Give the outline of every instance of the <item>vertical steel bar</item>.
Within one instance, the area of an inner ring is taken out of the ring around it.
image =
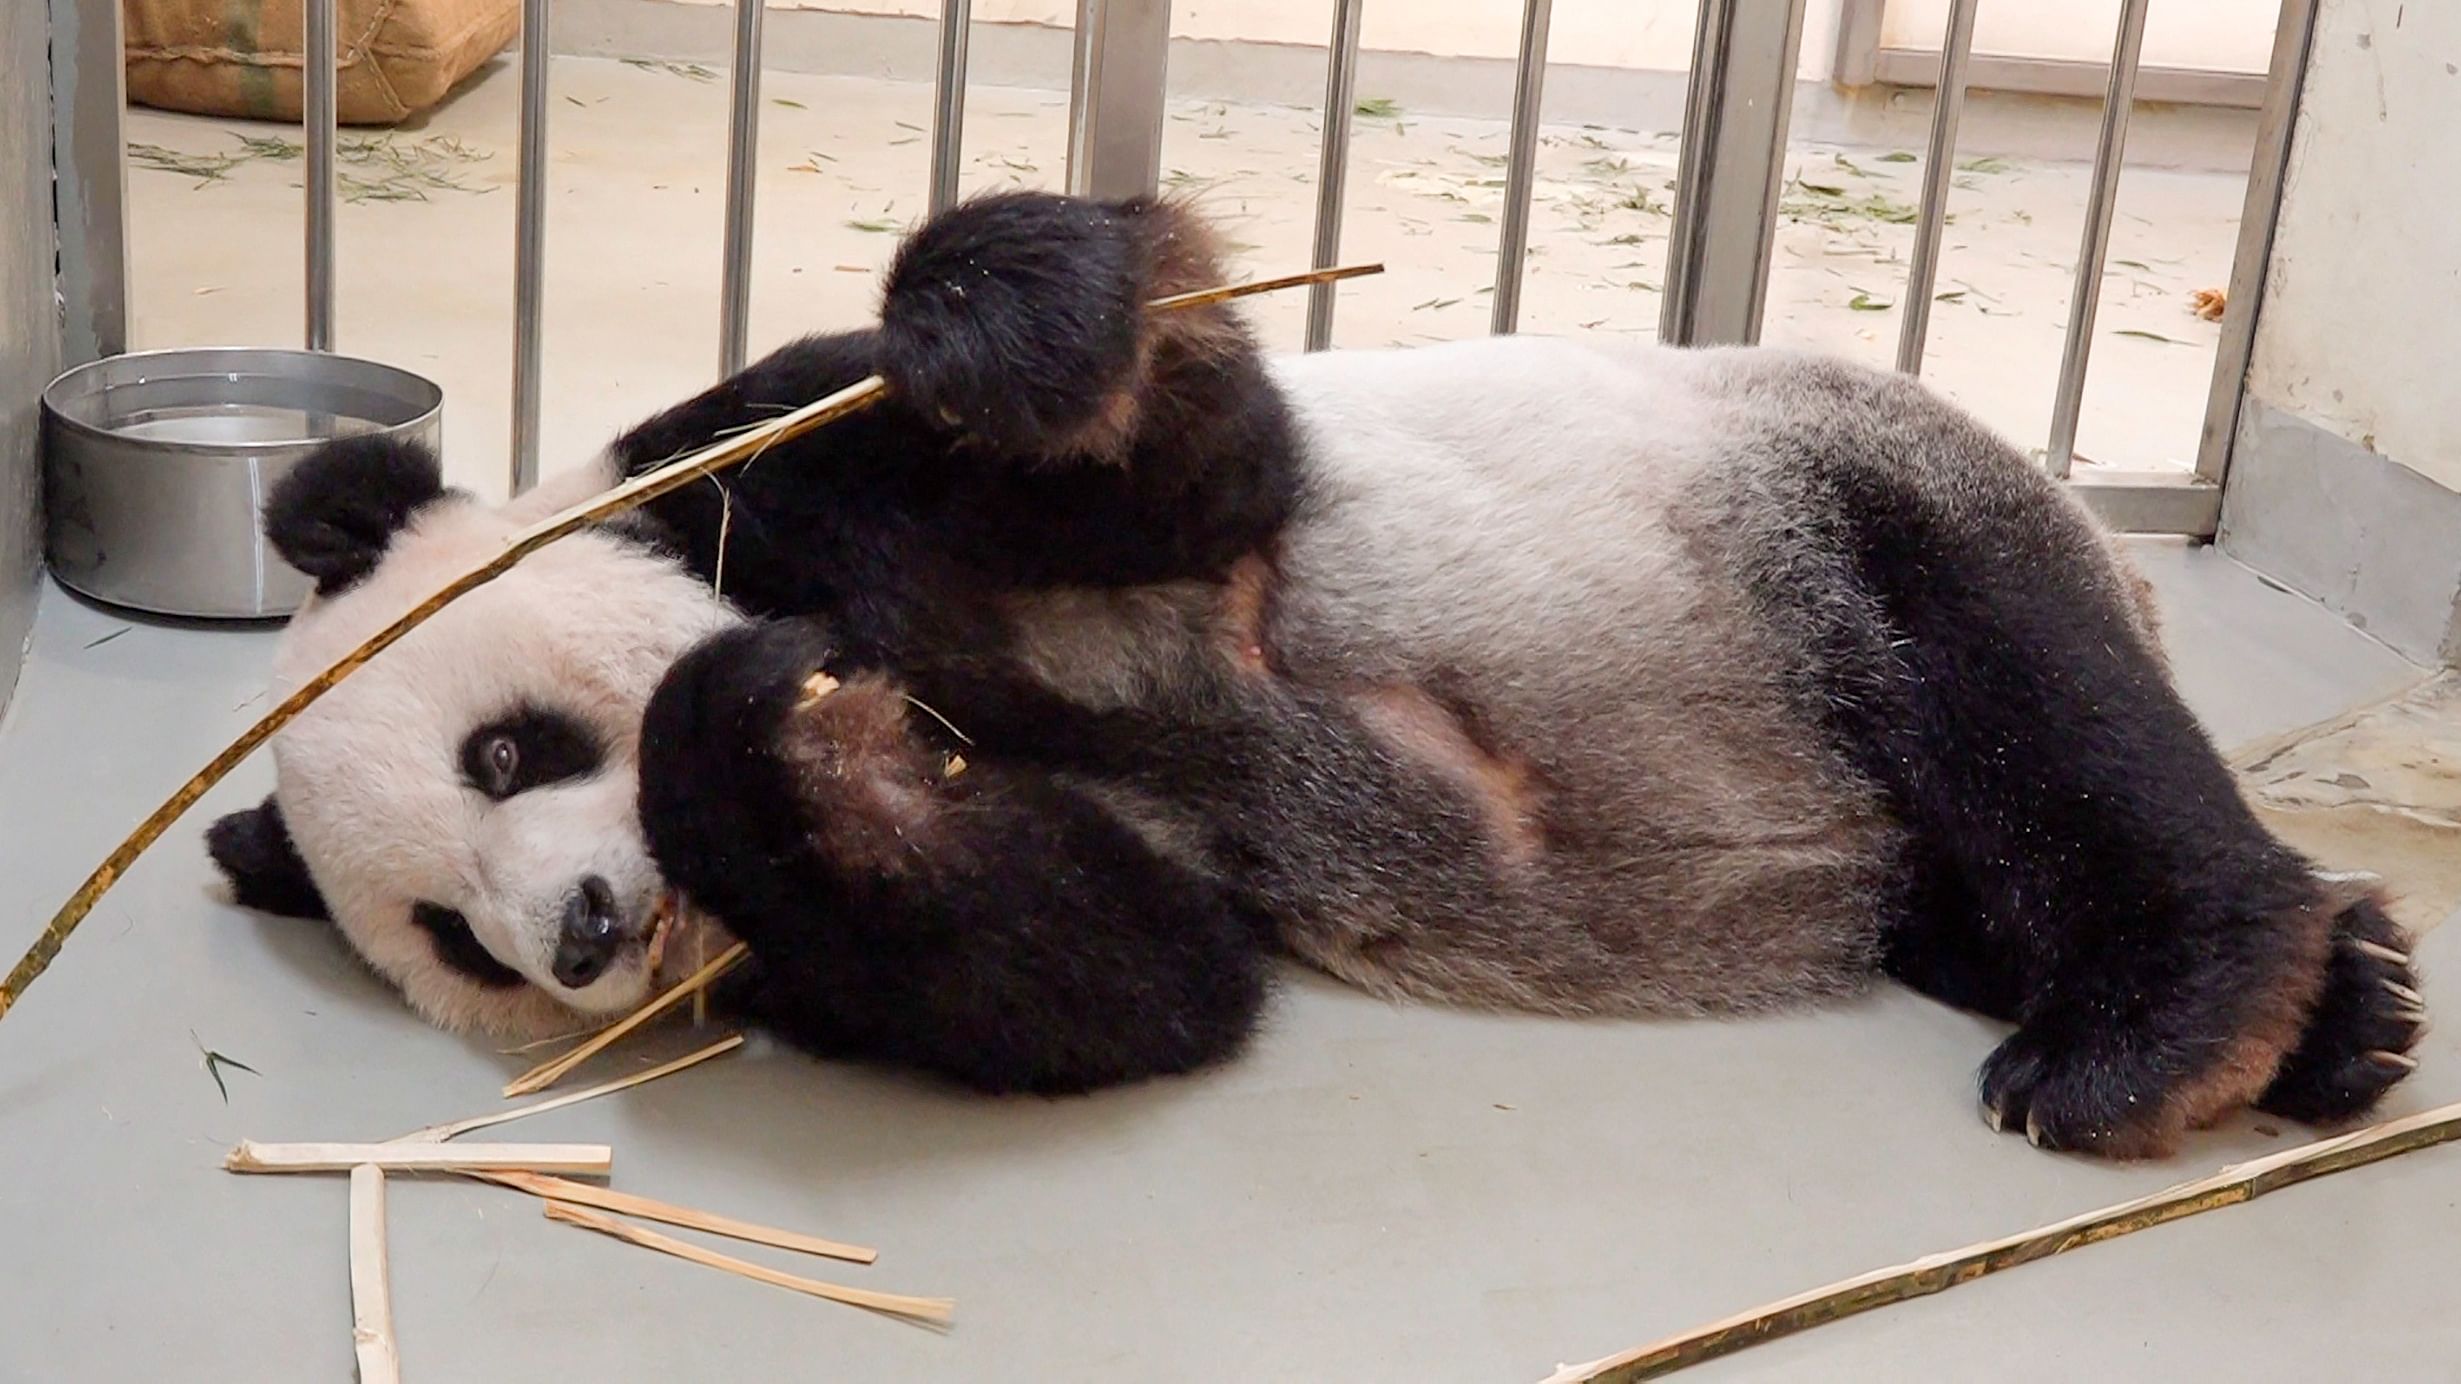
[[[336,173],[338,56],[336,33],[338,0],[304,0],[303,69],[303,141],[305,148],[305,337],[308,350],[332,351],[334,343]]]
[[[1966,91],[1968,67],[1978,0],[1952,0],[1945,37],[1928,143],[1922,190],[1901,321],[1896,364],[1899,371],[1914,375],[1921,373],[1945,220],[1945,208],[1953,178],[1955,149]]]
[[[1661,298],[1660,340],[1670,344],[1684,344],[1683,329],[1690,316],[1696,287],[1690,252],[1706,201],[1708,150],[1727,67],[1729,0],[1700,0],[1696,16],[1694,43],[1687,78],[1686,104],[1679,142],[1676,185],[1671,207],[1667,262]]]
[[[1328,268],[1337,263],[1345,199],[1347,166],[1355,105],[1355,79],[1364,0],[1337,0],[1328,50],[1325,106],[1323,114],[1317,204],[1311,262],[1314,268]],[[1329,282],[1310,286],[1304,346],[1310,352],[1330,347],[1337,285]]]
[[[2282,191],[2318,8],[2317,0],[2282,0],[2239,231],[2196,466],[2197,478],[2217,485],[2225,483],[2238,426],[2280,206]]]
[[[933,143],[928,210],[936,215],[958,200],[970,34],[971,0],[942,0],[932,136]]]
[[[763,44],[764,0],[736,0],[724,229],[719,362],[721,377],[732,376],[743,368],[747,356]]]
[[[1171,6],[1168,0],[1079,0],[1075,38],[1066,188],[1071,194],[1109,199],[1152,194],[1159,186]]]
[[[2046,464],[2051,476],[2065,479],[2071,472],[2097,311],[2141,52],[2149,0],[2124,0],[2112,60],[2081,245],[2074,276]]]
[[[517,178],[511,492],[518,496],[538,482],[542,358],[543,260],[547,185],[546,148],[549,63],[549,0],[522,0],[520,90],[520,137]]]
[[[50,17],[53,156],[57,224],[58,288],[64,312],[60,365],[64,368],[123,353],[128,349],[128,284],[125,159],[124,154],[125,64],[121,6],[52,0]]]
[[[1661,319],[1661,339],[1670,344],[1748,344],[1758,340],[1766,295],[1805,12],[1805,0],[1702,0],[1698,18]]]
[[[1491,333],[1510,334],[1517,328],[1532,199],[1551,16],[1552,0],[1525,0],[1517,65],[1505,191],[1499,235],[1499,250],[1491,313]]]

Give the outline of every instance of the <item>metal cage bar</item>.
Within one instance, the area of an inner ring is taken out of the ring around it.
[[[541,390],[547,110],[549,66],[549,0],[523,0],[520,75],[520,138],[516,176],[517,187],[510,491],[516,496],[534,487],[539,477]]]
[[[1076,22],[1067,155],[1067,191],[1074,195],[1113,198],[1152,194],[1159,186],[1170,15],[1170,0],[1079,0]]]
[[[747,355],[751,286],[765,0],[735,0],[733,66],[730,76],[729,141],[725,201],[719,359],[720,376],[732,376],[743,368]]]
[[[1338,260],[1355,101],[1355,82],[1364,0],[1336,0],[1333,25],[1328,47],[1326,93],[1322,125],[1316,216],[1311,255],[1312,268],[1333,267]],[[1306,351],[1320,351],[1330,347],[1337,285],[1328,281],[1310,286],[1304,341]]]
[[[1923,182],[1900,328],[1895,368],[1907,374],[1920,375],[1924,357],[1948,197],[1953,181],[1955,148],[1966,93],[1968,68],[1978,0],[1952,0],[1945,36],[1927,148]]]
[[[126,352],[128,346],[129,294],[126,167],[124,157],[125,70],[121,6],[51,0],[51,86],[59,290],[64,312],[61,366],[67,368]]]
[[[338,0],[305,0],[303,24],[303,89],[302,114],[305,167],[304,255],[305,345],[314,352],[334,349],[334,304],[336,288],[336,250],[335,245],[338,52],[336,35]]]
[[[932,135],[932,154],[928,208],[933,215],[945,210],[958,200],[971,21],[971,0],[943,0],[939,25]]]
[[[1758,340],[1765,298],[1806,0],[1701,0],[1683,132],[1660,335],[1668,344],[1750,344]]]
[[[2110,71],[2081,245],[2075,271],[2046,462],[2051,475],[2065,479],[2071,472],[2110,233],[2141,52],[2149,0],[2124,0]]]
[[[1499,235],[1498,260],[1491,312],[1491,334],[1510,334],[1517,328],[1534,184],[1538,137],[1553,0],[1526,0],[1518,50],[1505,191]]]
[[[2319,7],[2315,0],[2282,0],[2227,294],[2225,311],[2195,470],[2198,479],[2219,487],[2226,479],[2238,428],[2280,206],[2281,195]]]

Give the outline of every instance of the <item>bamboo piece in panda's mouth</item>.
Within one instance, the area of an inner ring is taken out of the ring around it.
[[[4,1019],[27,988],[48,968],[68,938],[125,872],[212,788],[282,728],[348,676],[451,603],[498,578],[537,549],[759,455],[774,446],[872,406],[889,392],[887,380],[874,374],[820,399],[727,437],[534,524],[512,537],[498,554],[460,575],[313,677],[263,715],[133,829],[56,912],[0,983],[0,1017]],[[1149,311],[1192,309],[1246,296],[1383,272],[1381,263],[1330,268],[1173,295],[1151,301]]]
[[[613,1025],[588,1038],[568,1052],[537,1066],[505,1086],[503,1094],[507,1099],[543,1090],[601,1051],[685,999],[699,993],[749,956],[747,947],[738,941],[695,973]]]

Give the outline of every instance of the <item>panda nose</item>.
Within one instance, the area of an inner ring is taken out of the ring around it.
[[[624,940],[612,889],[602,878],[593,875],[584,878],[565,902],[558,946],[552,964],[553,975],[561,985],[576,989],[591,983],[607,969]]]

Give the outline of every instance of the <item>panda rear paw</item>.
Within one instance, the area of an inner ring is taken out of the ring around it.
[[[2035,1147],[2120,1159],[2160,1158],[2174,1150],[2188,1123],[2174,1099],[2176,1062],[2141,1047],[2142,1035],[2044,1015],[2026,1023],[1987,1058],[1979,1078],[1983,1118],[1996,1131],[2023,1134]]]
[[[2364,1114],[2418,1066],[2410,1051],[2427,1030],[2427,1015],[2410,958],[2411,940],[2373,898],[2355,901],[2337,916],[2325,981],[2301,1038],[2257,1103],[2259,1109],[2305,1123],[2330,1126]]]

